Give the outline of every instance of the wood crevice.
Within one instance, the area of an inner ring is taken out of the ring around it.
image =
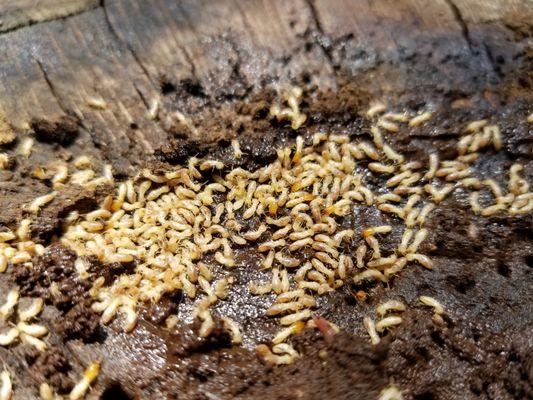
[[[444,0],[450,9],[454,18],[459,25],[461,29],[461,33],[469,48],[472,53],[473,51],[473,45],[472,40],[470,34],[470,30],[467,23],[464,18],[460,10],[453,0]]]
[[[457,23],[459,24],[461,33],[473,57],[479,56],[476,53],[474,43],[471,36],[469,27],[467,22],[463,16],[462,12],[456,4],[454,0],[444,0],[450,9]],[[481,46],[484,54],[490,66],[492,74],[496,74],[497,69],[496,67],[490,50],[486,44],[482,42]]]
[[[122,44],[128,51],[132,57],[135,62],[139,67],[150,83],[151,82],[153,85],[153,81],[147,69],[144,65],[139,57],[136,53],[134,49],[126,40],[122,39],[114,27],[109,17],[106,6],[106,0],[101,0],[100,5],[103,11],[104,21],[108,27],[111,34],[119,44]]]
[[[332,56],[328,47],[325,43],[327,36],[323,28],[318,11],[314,3],[314,0],[304,0],[309,9],[311,18],[320,37],[318,37],[316,41],[322,50],[332,69],[334,66],[334,61]]]
[[[159,89],[157,85],[152,78],[150,74],[133,47],[128,41],[122,38],[118,33],[110,19],[106,5],[106,0],[101,0],[100,3],[103,13],[103,18],[112,36],[118,44],[122,44],[131,55],[133,60],[139,67],[142,73],[146,78],[153,90],[158,91]],[[133,87],[147,111],[150,109],[150,104],[136,84],[132,82]],[[160,120],[156,118],[154,121],[162,131],[167,132]]]
[[[44,80],[50,91],[50,92],[56,101],[59,107],[64,114],[68,115],[72,115],[64,105],[63,105],[61,100],[55,88],[55,87],[47,73],[46,70],[42,64],[37,58],[34,59],[42,75]]]
[[[37,58],[35,61],[51,94],[57,102],[58,106],[63,113],[72,117],[76,119],[81,129],[87,132],[95,148],[100,148],[99,141],[96,133],[75,113],[68,109],[63,103],[59,95],[58,94],[54,84],[51,79],[43,65]]]
[[[5,12],[6,17],[1,26],[0,24],[0,35],[16,31],[23,28],[52,21],[64,20],[84,13],[95,9],[99,7],[98,0],[80,0],[80,8],[73,7],[71,10],[68,7],[58,8],[42,6],[44,8],[39,10],[38,6],[32,6],[29,8],[32,12],[28,11],[10,12]],[[32,16],[33,11],[34,16]]]

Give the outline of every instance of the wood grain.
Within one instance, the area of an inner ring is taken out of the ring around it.
[[[16,29],[24,26],[59,18],[64,18],[99,6],[99,0],[41,0],[37,1],[33,0],[3,0],[0,6],[0,11],[2,18],[0,22],[0,32],[4,32]]]
[[[83,127],[83,145],[91,147],[125,173],[132,173],[132,167],[148,157],[169,138],[163,124],[147,118],[147,106],[157,98],[167,112],[181,111],[183,100],[160,95],[161,79],[177,84],[184,81],[196,81],[213,104],[242,98],[259,89],[267,81],[287,82],[306,72],[323,87],[336,87],[335,71],[343,70],[353,74],[370,69],[382,62],[394,63],[397,70],[396,83],[408,86],[414,72],[403,65],[402,60],[424,54],[443,78],[458,79],[452,69],[457,66],[438,62],[447,57],[458,58],[475,66],[472,70],[491,76],[496,75],[494,61],[500,49],[480,27],[484,23],[505,31],[502,21],[510,16],[533,17],[533,4],[526,0],[498,1],[466,0],[392,0],[358,1],[342,0],[248,1],[228,0],[220,1],[122,0],[106,1],[96,4],[92,1],[47,0],[41,2],[9,1],[0,6],[4,24],[0,30],[11,30],[0,35],[0,111],[19,133],[27,131],[30,118],[45,116],[53,120],[65,114],[77,115]],[[87,98],[102,98],[108,106],[105,110],[94,109],[87,104]],[[465,73],[462,79],[467,86],[475,78]]]

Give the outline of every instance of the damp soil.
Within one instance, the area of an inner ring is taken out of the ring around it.
[[[187,318],[192,303],[179,293],[143,309],[136,330],[124,334],[119,318],[107,326],[100,325],[99,316],[91,310],[88,292],[93,278],[103,276],[107,281],[135,266],[91,264],[92,279],[86,281],[77,278],[74,265],[75,255],[57,243],[34,262],[34,269],[20,268],[8,271],[9,285],[17,284],[23,296],[42,296],[48,305],[42,317],[51,332],[49,349],[40,354],[24,345],[0,352],[3,359],[18,365],[15,382],[25,382],[35,397],[40,383],[46,381],[59,393],[68,393],[86,365],[97,358],[103,367],[89,398],[107,399],[167,398],[172,399],[374,399],[393,380],[409,400],[459,399],[533,399],[533,290],[533,216],[479,218],[470,212],[466,195],[458,190],[428,217],[427,226],[431,234],[423,249],[436,263],[433,271],[412,265],[388,284],[349,285],[320,298],[317,314],[338,325],[342,331],[327,341],[319,331],[308,330],[294,337],[293,345],[303,356],[292,365],[273,367],[259,359],[252,348],[259,343],[267,343],[278,327],[263,314],[272,299],[253,297],[247,291],[248,282],[267,278],[258,266],[258,253],[252,248],[238,251],[237,267],[233,272],[235,283],[227,300],[218,303],[213,314],[230,316],[243,327],[244,346],[234,346],[218,319],[212,336],[198,338],[198,323]],[[353,137],[369,137],[369,123],[362,115],[375,96],[382,95],[400,111],[431,108],[435,115],[426,125],[390,136],[392,146],[412,160],[426,160],[430,151],[438,151],[442,159],[455,157],[454,146],[466,122],[486,117],[501,126],[505,147],[498,154],[488,149],[475,164],[476,173],[504,184],[505,172],[514,161],[524,163],[526,179],[533,181],[533,134],[525,119],[532,111],[533,86],[531,54],[524,54],[514,68],[504,65],[496,82],[480,80],[468,87],[448,83],[444,89],[429,60],[427,69],[419,59],[406,60],[402,68],[415,70],[419,80],[386,93],[376,90],[376,80],[395,79],[395,65],[380,65],[357,76],[339,67],[335,73],[336,89],[325,90],[309,83],[305,74],[294,80],[304,88],[302,109],[310,119],[297,133],[308,137],[318,131],[347,133]],[[242,100],[220,105],[207,100],[197,82],[182,82],[176,85],[162,81],[161,88],[164,95],[188,92],[177,101],[189,102],[195,134],[186,125],[168,125],[169,141],[144,163],[155,170],[186,161],[191,156],[207,156],[223,161],[227,168],[241,167],[253,170],[276,158],[276,149],[293,141],[296,133],[267,114],[276,92],[265,89]],[[32,226],[32,236],[46,244],[56,242],[69,211],[87,212],[103,195],[78,189],[67,189],[43,210]],[[28,172],[33,167],[20,160],[9,179],[2,205],[0,226],[13,226],[26,214],[9,203],[22,204],[48,191],[48,184],[32,180]],[[385,335],[378,346],[371,346],[362,324],[362,317],[373,312],[377,304],[387,299],[401,299],[409,306],[399,327]],[[33,123],[38,140],[67,146],[77,133],[77,120],[48,123],[37,120]],[[395,240],[398,223],[372,209],[355,208],[341,223],[357,229],[389,222],[396,227],[390,239]],[[418,304],[420,294],[436,297],[448,312],[442,323],[435,322],[429,309]],[[459,77],[477,72],[469,63],[451,70]],[[177,313],[183,318],[172,330],[165,327],[166,316]],[[238,137],[244,157],[235,159],[230,141]],[[367,175],[367,184],[375,191],[383,183],[378,176]]]

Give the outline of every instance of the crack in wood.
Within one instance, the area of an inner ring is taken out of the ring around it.
[[[148,111],[150,108],[150,106],[147,100],[142,93],[135,83],[133,85],[134,89],[137,93],[143,104]]]
[[[503,77],[502,76],[501,70],[497,67],[496,61],[492,52],[492,51],[488,45],[483,41],[482,44],[485,53],[492,67],[493,72],[499,76],[499,77]]]
[[[118,43],[123,45],[131,55],[133,60],[139,67],[145,77],[147,78],[149,85],[151,85],[154,91],[158,92],[159,89],[151,77],[147,69],[142,62],[140,58],[137,54],[134,48],[126,40],[122,39],[118,33],[110,20],[106,6],[106,0],[100,0],[100,7],[102,8],[105,22],[108,27],[111,34],[115,39]],[[149,110],[150,108],[148,101],[134,82],[132,82],[135,91],[138,95],[146,109]],[[164,127],[158,119],[154,122],[165,132]],[[194,71],[194,65],[193,68]]]
[[[48,87],[52,95],[56,101],[60,109],[67,115],[72,115],[62,103],[62,102],[59,96],[56,91],[55,87],[42,64],[38,59],[34,58],[35,61]]]
[[[195,64],[188,50],[183,46],[176,42],[176,44],[178,47],[182,52],[185,58],[185,59],[189,65],[192,76],[199,80],[200,79],[197,75],[196,65]]]
[[[99,7],[99,0],[80,0],[70,2],[73,4],[61,4],[57,6],[45,4],[38,6],[33,5],[28,6],[23,0],[19,2],[16,9],[2,12],[2,20],[0,23],[0,34],[12,32],[22,28],[51,21],[63,20],[81,14]]]
[[[316,29],[321,37],[317,38],[316,42],[321,48],[331,67],[333,68],[334,62],[332,56],[328,47],[324,44],[324,40],[327,36],[323,28],[322,24],[320,20],[319,14],[314,3],[314,0],[304,0],[310,10],[310,14],[313,21]]]
[[[453,0],[443,0],[448,6],[453,14],[454,18],[460,26],[462,35],[466,42],[471,52],[473,52],[473,44],[470,35],[470,31],[468,25],[464,19],[461,12]]]
[[[101,0],[100,5],[103,11],[104,20],[109,29],[111,34],[115,39],[119,43],[123,45],[129,52],[136,63],[140,68],[148,80],[149,82],[153,84],[153,81],[147,69],[142,62],[140,58],[136,53],[134,48],[130,44],[128,41],[123,39],[118,33],[112,23],[109,17],[106,6],[106,0]],[[153,88],[156,88],[155,84]]]
[[[479,53],[475,51],[475,46],[473,41],[471,37],[470,30],[466,21],[463,16],[461,11],[457,5],[455,4],[454,0],[444,0],[450,9],[455,19],[460,26],[462,35],[465,40],[470,51],[473,57],[476,57]],[[498,75],[496,66],[490,50],[484,41],[482,44],[482,48],[486,58],[490,65],[491,69],[494,74]]]
[[[73,117],[77,120],[80,127],[84,129],[88,133],[95,148],[99,148],[99,140],[96,133],[91,130],[87,125],[76,113],[72,112],[66,107],[64,105],[61,99],[56,90],[55,85],[52,81],[43,65],[40,60],[34,58],[35,61],[52,95],[56,101],[59,107],[63,112],[65,114]]]

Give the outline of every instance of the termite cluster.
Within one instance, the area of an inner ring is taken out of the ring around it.
[[[406,307],[404,303],[398,300],[389,300],[384,303],[381,303],[376,309],[376,313],[380,319],[376,322],[369,316],[365,316],[363,319],[363,324],[370,338],[371,343],[375,345],[379,343],[381,339],[379,335],[388,329],[390,329],[402,323],[402,319],[398,314],[406,310]]]
[[[69,185],[77,185],[88,189],[97,187],[101,185],[109,184],[113,184],[114,180],[111,165],[107,164],[103,167],[102,171],[99,173],[93,169],[93,162],[88,156],[81,156],[73,160],[71,164],[61,160],[57,160],[45,166],[36,166],[33,170],[32,175],[36,178],[42,180],[49,180],[54,191],[42,197],[47,200],[45,196],[55,195],[57,191],[62,189]],[[40,206],[46,204],[46,200],[40,200],[44,202]]]
[[[156,172],[145,169],[129,180],[117,184],[116,193],[105,198],[98,209],[83,215],[75,213],[67,218],[67,229],[59,241],[77,253],[76,269],[82,279],[88,279],[87,256],[94,256],[104,263],[133,263],[134,267],[106,286],[103,278],[96,279],[90,292],[94,299],[93,309],[100,314],[102,323],[107,324],[120,314],[126,332],[136,327],[138,306],[147,303],[157,303],[166,295],[180,290],[196,303],[192,314],[201,321],[200,336],[208,336],[214,328],[213,305],[227,298],[233,282],[230,272],[240,266],[235,253],[244,247],[261,255],[261,267],[271,273],[267,282],[249,282],[249,293],[276,297],[266,315],[278,318],[281,328],[272,340],[272,347],[260,345],[257,353],[277,364],[292,362],[299,354],[290,346],[290,337],[306,327],[316,327],[317,297],[351,283],[360,284],[365,281],[388,282],[410,263],[432,270],[434,263],[422,250],[429,233],[425,223],[434,209],[459,187],[477,192],[487,188],[494,194],[496,205],[476,208],[476,197],[471,198],[474,211],[486,217],[506,210],[511,216],[531,212],[533,200],[528,184],[520,175],[524,167],[517,163],[510,168],[509,193],[504,194],[495,181],[475,179],[473,165],[481,150],[491,145],[497,150],[503,145],[498,127],[478,120],[466,126],[466,136],[459,141],[457,159],[440,161],[437,153],[429,153],[427,163],[409,160],[386,142],[387,136],[426,123],[433,113],[426,111],[416,115],[388,112],[383,104],[377,102],[366,113],[373,123],[366,139],[354,139],[346,134],[317,133],[296,138],[294,145],[277,149],[277,160],[255,171],[238,168],[228,171],[221,160],[190,158],[186,164]],[[66,184],[95,185],[114,183],[111,167],[106,167],[100,179],[89,172],[90,160],[82,157],[73,162],[78,171],[72,175],[64,164],[58,164],[51,180],[55,191],[34,200],[26,209],[34,214],[47,205]],[[22,222],[17,232],[0,232],[0,272],[9,264],[27,263],[46,250],[29,239],[29,219]],[[355,207],[372,207],[398,221],[403,230],[400,241],[391,252],[380,245],[394,228],[390,225],[344,228],[343,219],[355,211]],[[392,301],[378,307],[379,320],[364,319],[373,343],[379,342],[379,334],[401,323],[400,313],[404,306]],[[301,90],[291,89],[285,95],[286,109],[274,105],[270,112],[280,120],[289,120],[295,130],[305,122],[305,115],[300,112]],[[235,344],[242,342],[242,334],[237,323],[228,317],[221,317]],[[365,180],[366,173],[383,177],[384,188],[372,188]],[[244,156],[236,139],[231,142],[235,158]],[[176,323],[176,315],[167,320],[168,327]]]
[[[44,207],[48,206],[59,194],[62,189],[68,185],[77,185],[87,188],[94,188],[101,185],[114,183],[114,179],[110,165],[104,166],[101,176],[96,176],[95,172],[90,168],[90,158],[83,156],[73,160],[76,170],[69,174],[69,167],[66,163],[61,161],[53,162],[46,170],[42,167],[36,167],[32,174],[39,179],[49,179],[54,190],[36,198],[28,204],[23,205],[24,217],[20,221],[18,226],[15,230],[5,229],[0,232],[0,273],[5,272],[9,264],[15,267],[21,265],[32,268],[34,257],[42,256],[47,249],[42,244],[34,242],[31,237],[31,229],[32,219],[38,215]],[[66,223],[73,223],[77,218],[77,212],[73,212],[66,219]]]
[[[292,129],[298,129],[305,123],[307,116],[301,112],[299,106],[303,92],[301,88],[297,87],[292,87],[282,92],[282,97],[287,106],[288,107],[283,108],[278,104],[272,105],[270,109],[270,115],[274,116],[280,121],[287,120],[291,121],[291,125]]]
[[[261,267],[272,272],[268,282],[249,282],[250,293],[258,295],[273,294],[277,297],[266,315],[277,317],[282,328],[273,338],[273,346],[270,358],[282,362],[293,359],[296,353],[288,347],[289,337],[311,324],[317,304],[316,297],[338,289],[347,283],[374,279],[387,282],[411,261],[432,269],[432,261],[417,250],[428,234],[423,223],[435,204],[423,200],[424,192],[413,190],[422,176],[420,163],[409,162],[386,144],[377,124],[373,134],[374,141],[355,142],[347,135],[317,133],[311,137],[297,136],[294,147],[279,148],[277,160],[253,172],[240,168],[225,172],[221,161],[191,158],[186,166],[179,166],[159,174],[145,169],[136,177],[120,184],[116,194],[105,199],[100,208],[86,215],[71,225],[61,239],[62,243],[74,250],[82,261],[88,255],[96,256],[103,262],[136,263],[134,273],[122,275],[106,288],[102,279],[97,279],[91,292],[95,299],[93,309],[102,314],[102,323],[108,323],[118,314],[124,315],[124,327],[127,332],[135,327],[138,304],[157,302],[166,294],[181,290],[190,298],[197,300],[193,315],[201,320],[200,335],[207,336],[214,328],[210,307],[226,295],[231,282],[224,278],[214,281],[214,271],[236,268],[235,249],[244,246],[254,247],[262,256]],[[359,237],[353,229],[342,228],[340,221],[351,212],[354,204],[377,208],[383,212],[396,214],[407,226],[398,251],[385,255],[378,242],[393,229],[386,225],[365,228]],[[391,192],[377,196],[365,183],[358,165],[370,161],[367,168],[374,173],[392,175],[386,182]],[[225,324],[237,343],[242,340],[238,325],[226,318]],[[397,114],[384,115],[383,120],[396,124],[403,121]],[[232,145],[237,157],[242,156],[237,142]],[[385,329],[392,320],[386,320],[377,327]],[[210,171],[210,180],[203,178],[202,171]],[[305,252],[312,255],[305,259],[300,256]],[[357,242],[355,258],[351,252]]]
[[[496,181],[490,178],[481,180],[471,176],[472,170],[470,165],[478,158],[480,150],[492,144],[496,152],[502,148],[502,136],[498,125],[488,125],[487,120],[478,120],[468,124],[465,130],[466,134],[459,141],[457,146],[458,154],[457,160],[448,161],[446,166],[440,170],[447,180],[455,181],[459,178],[458,184],[464,188],[472,190],[469,198],[472,211],[485,217],[489,217],[495,214],[507,211],[510,216],[532,213],[533,208],[533,194],[527,181],[520,176],[524,169],[524,165],[516,163],[509,168],[509,180],[506,194]],[[493,199],[493,203],[482,207],[479,200],[482,190],[488,191]]]
[[[43,298],[35,298],[30,306],[24,309],[18,308],[19,298],[19,292],[14,289],[8,292],[4,303],[0,308],[0,318],[12,326],[5,332],[0,332],[0,346],[9,346],[15,344],[18,340],[31,345],[43,352],[47,347],[46,343],[42,338],[48,334],[48,330],[45,326],[32,322],[42,311],[44,304]]]

